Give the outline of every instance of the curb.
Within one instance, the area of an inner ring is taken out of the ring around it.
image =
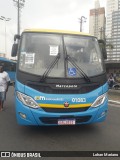
[[[110,89],[108,90],[108,94],[115,94],[120,95],[120,90],[116,90]]]

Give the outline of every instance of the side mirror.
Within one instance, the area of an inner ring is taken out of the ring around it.
[[[14,43],[12,47],[11,56],[13,57],[17,56],[18,44],[19,43]]]
[[[18,44],[18,40],[17,42],[15,41],[20,39],[20,35],[16,34],[14,37],[14,43],[12,47],[11,56],[13,57],[17,56]]]
[[[14,37],[14,43],[15,41],[20,39],[20,35],[16,34]]]
[[[105,41],[101,39],[99,40],[98,41],[99,45],[102,53],[103,54],[103,58],[106,59],[107,59],[106,44]]]

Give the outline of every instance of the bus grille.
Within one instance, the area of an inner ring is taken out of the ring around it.
[[[76,120],[76,124],[77,124],[89,121],[92,116],[75,116],[77,117],[71,116],[65,116],[67,117],[63,116],[65,117],[62,116],[60,117],[41,117],[39,118],[42,123],[46,124],[50,124],[53,125],[51,124],[56,125],[58,124],[58,120],[61,119],[75,119]]]
[[[89,107],[84,107],[82,108],[42,108],[45,112],[56,113],[67,113],[78,112],[82,112],[87,111]]]
[[[99,86],[100,85],[95,83],[91,84],[87,85],[88,84],[81,85],[81,86],[80,88],[72,89],[73,88],[69,89],[65,88],[61,89],[56,89],[51,87],[50,84],[45,84],[45,85],[43,84],[31,82],[27,82],[27,83],[26,85],[34,89],[44,93],[55,94],[82,94],[90,92],[98,88]]]

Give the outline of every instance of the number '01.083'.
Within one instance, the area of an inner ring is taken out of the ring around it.
[[[86,102],[86,98],[72,98],[72,102]]]

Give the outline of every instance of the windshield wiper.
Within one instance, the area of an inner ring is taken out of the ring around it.
[[[70,62],[73,66],[75,66],[78,71],[84,78],[87,82],[90,82],[90,79],[84,71],[78,66],[70,55],[67,55],[66,58],[66,60]]]
[[[40,80],[40,82],[45,80],[45,79],[47,76],[51,71],[54,67],[56,63],[57,63],[60,58],[60,53],[58,53],[58,54],[49,66],[46,70],[42,76]]]

